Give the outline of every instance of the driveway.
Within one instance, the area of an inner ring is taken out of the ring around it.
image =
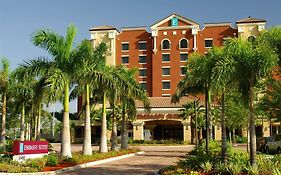
[[[99,165],[70,172],[63,174],[72,175],[92,175],[90,174],[97,175],[143,175],[152,174],[159,169],[167,166],[172,164],[176,162],[181,158],[183,158],[185,154],[193,148],[193,146],[135,146],[146,153],[142,155],[138,155],[120,160],[115,161]]]

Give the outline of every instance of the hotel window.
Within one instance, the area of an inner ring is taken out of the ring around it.
[[[162,70],[162,75],[165,76],[170,76],[170,67],[163,67]]]
[[[162,97],[170,97],[172,95],[168,94],[162,94]]]
[[[146,68],[142,68],[140,69],[139,70],[139,77],[146,77],[147,75],[147,69]]]
[[[141,82],[139,83],[140,87],[144,90],[147,90],[147,83],[145,82]]]
[[[187,49],[188,47],[188,40],[184,38],[183,37],[180,41],[179,47],[180,46],[179,48],[182,49]]]
[[[165,90],[170,90],[170,82],[166,81],[165,81],[163,82],[162,83],[162,89]]]
[[[180,62],[186,62],[188,58],[188,53],[180,53]]]
[[[213,39],[205,39],[205,48],[212,48],[213,46]]]
[[[143,63],[141,64],[146,63],[147,63],[147,56],[145,55],[140,55],[139,58],[139,63]]]
[[[129,64],[129,56],[122,56],[121,60],[122,64]]]
[[[161,48],[163,49],[161,50],[169,50],[171,46],[171,44],[169,40],[168,39],[164,39],[162,42]]]
[[[129,43],[122,43],[122,51],[129,51]]]
[[[170,54],[162,54],[162,62],[169,62],[170,60]]]
[[[138,44],[138,49],[141,50],[147,50],[147,48],[146,45],[147,47],[146,43],[147,45],[146,41],[139,41]]]
[[[255,36],[250,36],[246,39],[250,42],[253,43],[255,40],[256,39]]]
[[[183,66],[184,67],[180,67],[180,74],[181,76],[185,76],[187,72],[187,67]]]
[[[231,37],[225,37],[227,38],[223,38],[223,42],[222,45],[225,46],[228,41],[230,38]]]

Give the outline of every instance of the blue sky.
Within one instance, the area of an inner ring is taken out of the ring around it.
[[[250,16],[267,20],[267,27],[275,26],[281,24],[281,14],[280,10],[281,4],[281,0],[273,0],[269,1],[261,0],[237,0],[233,1],[225,0],[202,0],[198,1],[184,0],[105,0],[101,1],[93,0],[50,0],[46,1],[40,0],[0,0],[0,57],[7,57],[10,61],[12,69],[16,68],[19,64],[23,63],[23,60],[33,59],[39,56],[48,56],[45,50],[35,47],[31,42],[31,34],[37,30],[43,28],[51,29],[63,35],[68,25],[72,23],[77,26],[78,30],[76,44],[85,38],[89,39],[89,35],[88,28],[100,25],[110,25],[118,27],[139,26],[149,26],[174,12],[199,23],[200,24],[214,22],[235,22],[236,20]],[[75,105],[73,105],[72,111],[76,110]]]

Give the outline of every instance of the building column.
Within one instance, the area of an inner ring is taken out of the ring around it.
[[[154,128],[157,126],[155,125],[146,125],[146,128],[150,130],[151,136],[151,140],[154,140]]]
[[[183,141],[186,142],[191,143],[191,134],[192,130],[191,132],[191,127],[189,122],[184,121],[180,123],[184,124],[183,125]]]
[[[247,128],[242,128],[242,137],[247,137],[248,131],[247,133]]]
[[[144,140],[144,129],[143,131],[144,122],[132,122],[133,128],[133,140]]]
[[[270,123],[268,122],[263,122],[263,137],[270,137]]]
[[[194,44],[193,51],[196,52],[197,52],[197,36],[198,32],[197,28],[192,28],[192,30],[191,28],[193,37],[194,41],[193,39],[194,43],[192,44]]]
[[[221,126],[214,126],[215,132],[215,140],[221,140],[222,134],[222,130]]]

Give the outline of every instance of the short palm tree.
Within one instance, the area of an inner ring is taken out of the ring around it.
[[[69,113],[69,92],[70,86],[72,82],[73,63],[72,54],[72,47],[77,30],[74,25],[70,25],[67,29],[66,37],[64,37],[52,31],[48,30],[39,30],[33,34],[32,38],[33,44],[47,50],[46,51],[54,58],[50,60],[43,58],[39,58],[35,60],[26,61],[24,66],[29,69],[29,74],[34,74],[38,76],[42,76],[46,78],[46,82],[48,83],[50,88],[50,92],[59,95],[63,94],[63,115],[61,141],[61,156],[72,157],[70,143],[70,136]]]
[[[254,101],[254,87],[262,80],[272,73],[273,67],[277,65],[278,58],[275,52],[270,46],[265,43],[248,42],[241,39],[231,39],[225,47],[225,56],[222,61],[221,59],[222,65],[230,65],[226,66],[217,67],[217,69],[222,69],[218,72],[226,72],[229,76],[231,80],[237,83],[240,92],[241,92],[246,103],[249,108],[250,114],[249,120],[250,142],[250,160],[252,165],[256,164],[256,139],[255,126]]]
[[[184,120],[188,119],[190,117],[191,128],[192,132],[192,143],[195,143],[197,146],[198,140],[198,123],[197,119],[198,115],[201,115],[203,106],[200,104],[200,100],[198,99],[191,102],[189,102],[183,105],[182,107],[183,108],[179,110],[180,114],[179,116]]]

